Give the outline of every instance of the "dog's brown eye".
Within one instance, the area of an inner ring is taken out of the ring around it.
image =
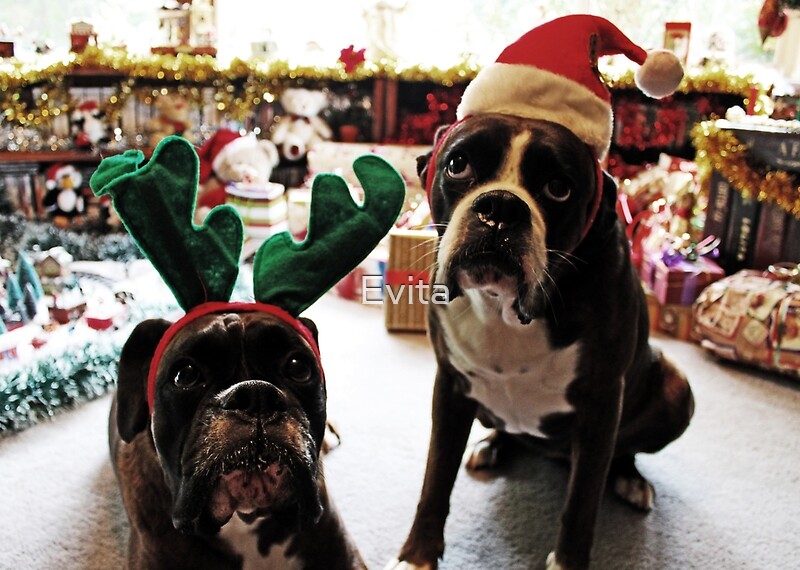
[[[571,189],[569,185],[562,180],[554,179],[545,184],[543,188],[543,192],[547,198],[557,202],[564,202],[571,196]]]
[[[193,365],[186,365],[179,370],[175,376],[173,382],[176,387],[182,389],[189,389],[194,387],[200,383],[200,373]]]
[[[311,366],[303,358],[292,356],[287,359],[284,365],[283,371],[285,376],[291,380],[298,383],[306,383],[311,379],[313,372]]]
[[[446,168],[446,173],[448,177],[458,180],[465,180],[473,177],[473,170],[466,156],[460,153],[457,153],[450,158]]]

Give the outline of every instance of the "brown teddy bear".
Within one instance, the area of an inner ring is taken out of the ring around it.
[[[156,98],[154,104],[158,114],[149,122],[149,144],[154,147],[164,138],[171,135],[177,135],[192,140],[193,136],[192,129],[192,122],[190,118],[190,107],[186,98],[177,93],[167,93]]]

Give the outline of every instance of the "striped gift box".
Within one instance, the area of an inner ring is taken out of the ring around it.
[[[240,215],[243,221],[246,235],[252,238],[265,238],[277,233],[288,229],[288,210],[284,185],[269,182],[266,186],[251,186],[233,183],[226,186],[226,203],[232,205]]]

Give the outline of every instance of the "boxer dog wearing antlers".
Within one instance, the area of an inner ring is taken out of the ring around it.
[[[130,524],[127,567],[133,569],[266,569],[349,570],[366,568],[327,492],[319,457],[326,423],[326,387],[314,323],[298,315],[365,258],[394,224],[405,198],[405,185],[397,172],[376,155],[358,158],[353,167],[365,190],[364,206],[354,204],[343,178],[320,174],[313,183],[308,238],[298,245],[287,233],[275,235],[258,249],[253,265],[255,302],[230,302],[244,233],[238,214],[227,205],[213,209],[201,227],[192,224],[198,169],[197,156],[190,144],[178,136],[160,142],[148,164],[139,168],[144,155],[138,150],[104,160],[90,182],[96,195],[109,194],[128,231],[165,280],[187,313],[174,323],[161,319],[144,320],[133,331],[121,352],[118,383],[109,422],[111,456]]]
[[[655,491],[635,467],[635,454],[656,452],[681,435],[693,414],[693,396],[684,375],[648,344],[648,318],[644,293],[630,260],[627,239],[615,212],[616,186],[600,165],[611,141],[612,119],[609,93],[597,72],[597,57],[621,53],[638,64],[637,83],[649,96],[662,97],[672,92],[683,76],[681,66],[670,52],[644,52],[608,21],[594,16],[571,16],[551,21],[527,33],[503,52],[497,62],[481,70],[464,93],[456,123],[438,135],[432,152],[419,160],[420,176],[426,187],[439,236],[434,281],[449,287],[450,304],[430,304],[429,328],[438,366],[434,390],[432,432],[422,492],[411,531],[391,569],[433,569],[444,552],[444,529],[449,499],[475,417],[494,432],[475,447],[467,461],[468,470],[493,468],[521,441],[572,464],[555,547],[546,560],[547,569],[578,570],[588,568],[598,508],[607,483],[623,500],[644,512],[652,508]]]

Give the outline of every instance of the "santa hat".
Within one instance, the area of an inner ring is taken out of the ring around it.
[[[87,113],[91,113],[95,112],[99,110],[99,106],[97,102],[93,100],[89,100],[82,103],[77,109],[78,110]]]
[[[482,69],[466,89],[457,111],[459,120],[480,113],[497,113],[552,121],[568,128],[593,149],[598,159],[603,159],[609,147],[613,128],[613,118],[609,92],[597,70],[597,58],[620,53],[640,66],[635,75],[636,84],[646,94],[655,98],[664,97],[674,92],[683,77],[683,70],[676,56],[669,51],[659,50],[648,53],[625,36],[614,24],[603,18],[590,15],[572,15],[553,20],[531,30],[507,47],[494,63]]]
[[[238,133],[234,131],[226,129],[221,129],[209,139],[200,148],[197,153],[200,160],[200,173],[199,182],[204,183],[209,179],[212,173],[218,169],[224,159],[240,149],[257,145],[257,140],[252,136],[242,136]]]
[[[58,187],[58,181],[65,176],[71,176],[75,186],[79,186],[82,181],[82,177],[75,167],[69,164],[61,163],[55,163],[46,170],[46,181],[45,185],[48,190],[52,190]]]

